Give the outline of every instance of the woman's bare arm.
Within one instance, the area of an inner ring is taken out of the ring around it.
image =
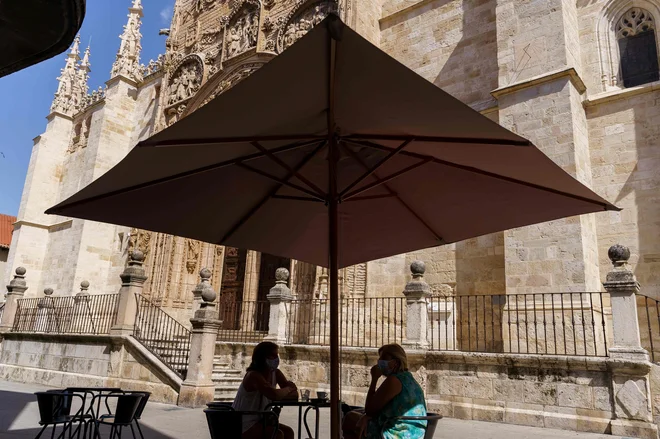
[[[244,379],[246,390],[251,391],[257,390],[270,400],[276,401],[284,399],[289,396],[293,389],[292,387],[288,386],[278,389],[276,388],[264,378],[262,374],[255,372],[249,372]]]
[[[402,385],[399,379],[394,376],[388,376],[377,390],[376,389],[377,378],[372,380],[367,396],[365,407],[366,414],[373,417],[378,415],[382,409],[388,403],[397,395],[402,391]]]

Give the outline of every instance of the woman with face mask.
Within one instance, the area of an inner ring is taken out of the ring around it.
[[[380,347],[378,363],[371,368],[371,382],[367,395],[364,411],[356,411],[350,412],[346,415],[343,428],[345,439],[358,439],[364,437],[371,439],[379,439],[383,436],[387,439],[423,439],[427,421],[419,421],[407,420],[391,421],[392,418],[403,416],[427,416],[426,408],[423,390],[408,370],[408,363],[406,353],[399,344],[390,344]],[[376,388],[378,382],[381,377],[385,378],[380,387]]]
[[[296,385],[288,380],[279,369],[279,360],[278,346],[271,342],[262,342],[255,346],[252,357],[252,361],[240,386],[232,406],[235,411],[263,411],[270,402],[274,401],[297,398],[298,392]],[[271,437],[273,427],[267,427],[265,432],[259,415],[245,415],[243,419],[243,439],[260,439],[264,437]],[[294,439],[293,429],[283,424],[279,424],[279,430],[276,435],[276,439]]]

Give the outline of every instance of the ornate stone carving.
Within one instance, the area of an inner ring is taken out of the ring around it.
[[[82,103],[81,107],[81,111],[84,111],[88,107],[93,105],[105,99],[105,95],[106,89],[100,86],[99,86],[97,90],[92,91],[92,93],[84,97]]]
[[[199,14],[203,12],[205,12],[212,9],[216,6],[216,0],[194,0],[192,5],[193,11],[194,13]]]
[[[186,242],[186,268],[189,274],[194,274],[199,260],[200,252],[200,242],[189,238]]]
[[[268,10],[272,9],[272,8],[275,4],[275,0],[263,0],[263,4],[265,9]]]
[[[141,251],[145,258],[147,257],[150,251],[151,232],[136,229],[132,229],[130,233],[129,244],[128,248],[129,254],[136,250]]]
[[[167,98],[167,105],[172,106],[187,100],[194,95],[202,84],[204,73],[204,60],[199,56],[195,54],[188,56],[182,60],[178,67],[174,71],[170,79]]]
[[[73,153],[79,149],[84,148],[88,145],[87,144],[91,122],[91,117],[88,117],[87,119],[78,123],[74,128],[73,134],[68,148],[66,152]]]
[[[266,17],[263,22],[262,29],[265,34],[268,34],[273,30],[274,26],[273,22],[271,21],[269,17]]]
[[[146,66],[144,65],[141,66],[141,73],[144,78],[154,74],[160,71],[164,68],[165,59],[165,55],[160,54],[156,60],[151,59]]]
[[[294,43],[325,18],[329,12],[336,12],[336,3],[323,1],[312,2],[304,1],[299,1],[293,9],[293,13],[287,17],[283,17],[278,21],[277,44],[277,49],[280,53]]]
[[[260,6],[257,0],[245,0],[235,7],[232,12],[226,19],[226,27],[224,35],[224,58],[227,59],[238,55],[256,46],[258,37],[259,25]]]
[[[342,270],[342,276],[344,280],[343,284],[344,290],[342,294],[349,297],[364,297],[366,293],[367,279],[367,264],[365,263],[348,267]]]
[[[111,77],[121,75],[126,77],[135,81],[142,81],[142,75],[140,65],[141,39],[140,26],[141,28],[141,19],[143,15],[141,3],[141,0],[134,0],[132,7],[129,9],[128,22],[124,27],[124,31],[120,37],[121,41],[120,47],[117,54],[111,70]]]
[[[205,105],[217,96],[235,85],[247,77],[259,68],[265,64],[263,63],[247,63],[235,70],[222,81],[218,85],[214,91],[208,96],[205,99],[200,106]]]
[[[641,8],[631,8],[621,17],[616,27],[616,35],[618,39],[629,37],[651,30],[655,29],[653,17],[649,12]]]

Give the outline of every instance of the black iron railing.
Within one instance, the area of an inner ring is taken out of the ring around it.
[[[117,314],[117,294],[84,294],[75,296],[31,298],[18,299],[16,314],[12,331],[17,332],[35,332],[69,334],[108,334]]]
[[[340,309],[340,345],[350,347],[378,347],[390,343],[402,343],[405,336],[406,306],[405,297],[377,297],[373,298],[347,298],[341,300]],[[330,332],[329,321],[330,310],[328,298],[327,299],[294,300],[289,306],[286,337],[287,343],[301,344],[328,345]]]
[[[607,356],[607,338],[606,317],[609,307],[607,294],[599,292],[593,293],[578,292],[574,293],[551,293],[433,297],[429,299],[428,331],[431,342],[431,349],[456,351],[520,353],[546,355]]]
[[[637,295],[637,309],[640,335],[642,346],[649,352],[652,362],[660,361],[660,302],[656,299],[642,295]]]
[[[144,296],[136,294],[137,308],[136,319],[133,336],[153,354],[181,378],[185,378],[189,363],[191,331],[180,323],[161,308],[155,305]]]
[[[240,342],[261,342],[268,331],[270,306],[269,301],[245,301],[241,302],[226,302],[220,304],[219,317],[222,322],[221,328],[218,334],[218,339],[223,341]]]
[[[0,321],[1,321],[5,306],[5,305],[4,301],[3,303],[0,303]]]

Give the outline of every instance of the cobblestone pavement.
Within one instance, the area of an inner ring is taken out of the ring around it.
[[[567,431],[508,425],[503,424],[451,419],[442,419],[433,438],[470,439],[480,438],[489,439],[521,439],[525,438],[544,439],[618,439],[612,436],[571,432]],[[48,389],[43,386],[22,384],[0,381],[0,439],[33,439],[38,433],[38,409],[34,392]],[[142,422],[145,439],[209,438],[205,417],[201,409],[186,409],[171,405],[149,402],[142,418]],[[320,439],[329,439],[328,409],[322,409],[321,414]],[[282,414],[282,422],[292,426],[297,426],[297,409],[285,409]],[[44,437],[50,437],[50,431],[44,433]],[[131,437],[127,430],[125,437]],[[102,437],[107,437],[107,431]]]

